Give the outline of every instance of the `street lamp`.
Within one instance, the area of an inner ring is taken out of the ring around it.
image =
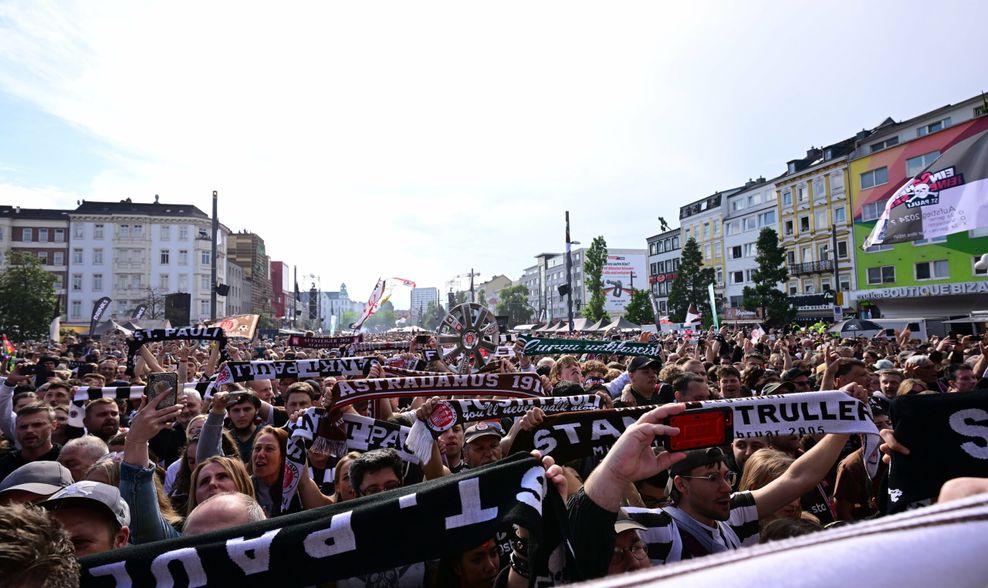
[[[566,252],[567,299],[568,321],[568,330],[571,334],[574,328],[573,303],[572,274],[571,245],[575,243],[579,245],[579,241],[571,241],[570,236],[569,211],[565,211],[565,221],[566,225],[565,230]]]

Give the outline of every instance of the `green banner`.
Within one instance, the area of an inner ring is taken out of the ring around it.
[[[524,347],[521,354],[528,356],[540,355],[569,354],[578,355],[585,354],[643,356],[659,358],[662,349],[660,344],[644,343],[629,341],[580,340],[531,338],[521,337]]]

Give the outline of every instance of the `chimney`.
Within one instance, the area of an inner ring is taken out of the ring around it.
[[[812,161],[818,159],[822,156],[822,150],[814,147],[811,147],[808,151],[807,149],[806,159]]]
[[[159,203],[159,195],[157,194],[155,194],[154,199],[154,203],[157,204]]]

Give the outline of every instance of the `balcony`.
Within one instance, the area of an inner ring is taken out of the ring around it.
[[[825,260],[821,261],[816,261],[793,264],[789,264],[789,275],[796,276],[819,273],[831,273],[834,269],[834,264],[833,260]]]

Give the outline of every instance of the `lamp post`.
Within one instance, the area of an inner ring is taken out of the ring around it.
[[[566,252],[566,272],[567,294],[568,330],[571,334],[574,327],[573,300],[572,273],[571,245],[575,243],[579,245],[579,241],[571,241],[570,236],[569,211],[565,211],[565,230]]]
[[[211,280],[210,303],[210,321],[214,323],[216,319],[217,301],[217,235],[219,231],[217,211],[218,209],[218,193],[215,189],[212,194],[211,254]]]

